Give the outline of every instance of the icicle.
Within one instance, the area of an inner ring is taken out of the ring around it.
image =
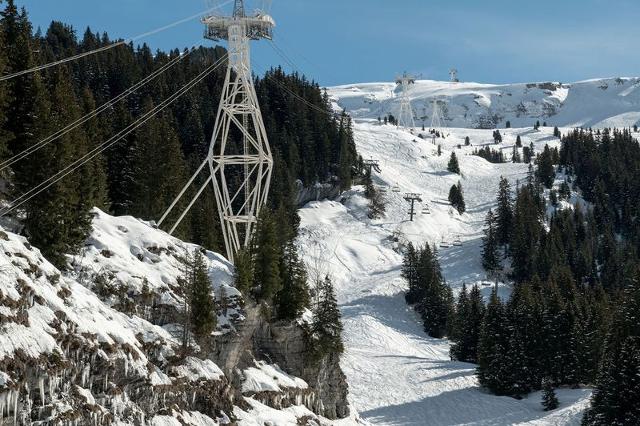
[[[108,371],[106,371],[105,374],[104,384],[103,391],[104,392],[106,393],[108,381]]]
[[[15,392],[13,404],[14,416],[14,425],[17,425],[17,421],[18,405],[19,397],[20,393],[19,392],[19,387]]]
[[[192,396],[192,400],[191,405],[193,406],[195,403],[196,395],[196,393],[195,389]]]

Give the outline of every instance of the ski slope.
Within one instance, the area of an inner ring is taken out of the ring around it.
[[[350,402],[364,420],[380,425],[578,425],[590,395],[590,390],[559,389],[560,408],[550,413],[542,411],[539,392],[523,400],[493,396],[480,389],[474,375],[474,365],[449,360],[449,341],[430,338],[422,331],[419,319],[404,301],[405,281],[400,277],[401,259],[398,242],[411,241],[417,244],[451,242],[459,236],[462,247],[439,248],[439,256],[445,279],[457,294],[463,282],[480,284],[484,295],[489,296],[491,289],[480,264],[480,248],[483,224],[486,213],[493,205],[500,176],[507,176],[514,186],[526,176],[527,166],[523,164],[492,164],[479,157],[467,155],[479,145],[493,143],[492,130],[447,129],[448,138],[436,140],[442,145],[442,156],[436,156],[437,146],[395,126],[378,124],[376,120],[359,119],[354,125],[356,144],[362,157],[380,160],[381,174],[374,173],[374,184],[387,188],[387,214],[382,220],[367,219],[367,203],[361,187],[356,187],[337,200],[313,202],[300,210],[301,228],[299,243],[312,279],[329,274],[334,282],[343,316],[346,351],[341,362],[350,386]],[[526,147],[532,141],[538,153],[548,143],[551,147],[560,145],[549,127],[537,131],[522,128],[502,130],[503,142],[500,146],[509,157],[518,134]],[[447,203],[448,191],[459,179],[462,184],[468,211],[460,216]],[[414,222],[408,222],[408,203],[402,198],[405,192],[421,193],[424,203],[417,206],[418,214]],[[446,165],[454,149],[459,159],[462,177],[446,172]],[[507,284],[499,283],[499,293],[506,297],[511,290]],[[474,146],[457,148],[466,135]],[[432,214],[421,214],[425,202]],[[390,190],[397,185],[401,192]]]
[[[568,127],[631,127],[640,122],[640,78],[606,78],[567,84],[551,82],[496,85],[464,82],[459,83],[419,80],[408,89],[417,125],[423,122],[430,126],[434,99],[439,102],[444,125],[451,127],[483,128],[488,129],[499,127],[503,128],[508,120],[515,127],[531,126],[538,120],[551,126]],[[355,118],[373,118],[382,117],[390,113],[397,116],[399,110],[400,90],[396,84],[390,83],[368,83],[347,85],[330,88],[328,92],[341,109],[347,109]]]

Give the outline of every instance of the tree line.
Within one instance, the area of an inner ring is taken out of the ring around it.
[[[123,44],[102,52],[42,71],[25,75],[0,83],[0,163],[17,155],[105,103],[171,61],[184,57],[156,78],[104,112],[3,171],[3,199],[15,199],[128,126],[226,54],[222,47],[198,48],[191,52],[176,49],[169,52],[153,51],[146,45]],[[56,266],[65,267],[65,253],[77,252],[90,230],[90,209],[95,206],[116,215],[131,215],[150,220],[157,220],[207,154],[225,70],[222,66],[184,96],[117,144],[23,205],[20,210],[25,233]],[[274,212],[284,205],[293,212],[297,179],[305,186],[330,182],[344,189],[350,187],[358,161],[349,116],[333,114],[326,95],[316,83],[298,74],[287,75],[277,67],[254,80],[274,156],[275,168],[269,207]],[[26,11],[18,9],[13,0],[7,0],[0,17],[0,73],[4,75],[113,44],[116,40],[88,28],[79,39],[73,27],[53,21],[47,30],[34,32]],[[177,231],[176,236],[217,251],[223,251],[213,192],[208,187]]]

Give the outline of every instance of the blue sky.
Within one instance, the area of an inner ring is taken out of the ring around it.
[[[325,85],[372,81],[391,81],[396,74],[406,70],[431,79],[447,79],[450,67],[457,67],[461,80],[497,83],[554,80],[564,82],[600,77],[640,75],[640,58],[636,44],[640,37],[640,1],[632,0],[459,0],[455,2],[450,0],[273,0],[271,11],[278,24],[274,42],[287,56],[297,69]],[[15,0],[26,7],[34,24],[45,29],[52,20],[60,20],[73,25],[81,35],[87,25],[94,30],[106,31],[113,37],[129,38],[206,10],[205,0]],[[202,29],[197,19],[143,40],[155,48],[167,49],[209,43],[201,38]],[[286,64],[267,41],[252,44],[256,72],[261,72],[271,65]]]

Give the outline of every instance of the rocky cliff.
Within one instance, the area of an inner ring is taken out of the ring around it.
[[[347,387],[337,359],[327,358],[309,367],[305,361],[304,323],[270,324],[263,316],[261,307],[246,303],[232,284],[232,267],[218,254],[205,252],[218,310],[218,328],[209,338],[195,342],[185,352],[180,323],[184,301],[179,279],[183,272],[182,260],[186,254],[200,248],[175,239],[145,223],[129,217],[115,218],[94,209],[93,233],[80,253],[69,258],[71,269],[63,273],[52,265],[23,238],[4,230],[0,232],[0,424],[177,424],[209,425],[234,423],[263,424],[269,418],[277,424],[324,424],[329,419],[346,417],[349,413],[346,401]]]

